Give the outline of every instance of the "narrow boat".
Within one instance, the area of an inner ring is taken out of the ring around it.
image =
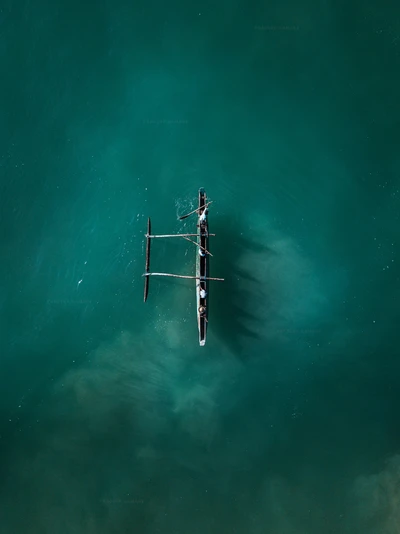
[[[197,214],[197,233],[173,234],[165,234],[161,235],[151,234],[151,221],[148,217],[147,233],[145,234],[146,240],[146,258],[145,260],[144,302],[147,300],[149,291],[149,276],[165,276],[179,278],[192,279],[196,279],[196,299],[199,345],[204,347],[206,340],[209,312],[209,281],[223,281],[224,279],[209,276],[209,256],[212,256],[208,249],[208,245],[209,237],[216,234],[209,234],[208,225],[208,208],[212,201],[208,201],[204,188],[200,188],[198,195],[198,207],[189,213],[178,218],[181,220],[185,219],[191,215]],[[175,238],[180,237],[192,243],[196,246],[196,276],[167,273],[162,273],[150,272],[150,243],[152,238]],[[196,241],[191,239],[196,236]]]
[[[204,346],[206,342],[207,327],[208,319],[208,282],[207,278],[209,273],[209,255],[204,251],[208,251],[208,222],[207,217],[208,213],[206,193],[202,187],[199,191],[198,204],[197,242],[199,246],[196,262],[196,291],[197,313],[197,317],[199,336],[199,342],[200,346]]]

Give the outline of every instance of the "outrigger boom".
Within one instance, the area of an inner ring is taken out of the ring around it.
[[[190,233],[186,234],[171,234],[157,235],[153,235],[145,234],[145,237],[150,238],[165,238],[184,237],[196,236],[199,234],[195,234]],[[210,236],[215,236],[215,234],[207,234]]]
[[[163,276],[179,278],[192,279],[205,280],[224,281],[224,279],[222,278],[208,277],[194,276],[182,275],[166,273],[145,273],[141,276]]]
[[[204,189],[200,187],[198,201],[198,208],[178,219],[182,220],[195,213],[198,215],[197,234],[188,233],[182,234],[165,234],[161,235],[151,234],[151,221],[148,217],[147,233],[145,234],[146,240],[146,257],[144,279],[144,303],[147,300],[149,288],[149,280],[150,276],[163,276],[196,280],[196,291],[197,313],[199,336],[199,342],[200,346],[204,346],[206,341],[206,335],[208,320],[208,281],[223,281],[223,278],[209,277],[209,256],[212,256],[208,249],[208,237],[216,235],[208,233],[208,219],[207,221],[208,207],[213,201],[208,201]],[[180,237],[192,243],[197,246],[196,263],[196,276],[188,275],[182,275],[170,273],[162,273],[150,272],[150,243],[152,238],[175,238]],[[197,237],[197,242],[190,239],[188,237]]]

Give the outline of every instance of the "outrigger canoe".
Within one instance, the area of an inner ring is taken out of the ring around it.
[[[192,234],[188,233],[184,234],[165,234],[161,235],[151,234],[151,221],[148,217],[147,233],[145,234],[146,240],[146,260],[145,260],[144,302],[147,300],[149,291],[149,280],[150,276],[165,276],[179,278],[192,279],[196,279],[196,298],[199,345],[204,346],[206,342],[209,311],[209,281],[223,281],[222,278],[209,277],[209,257],[211,254],[208,249],[208,241],[210,236],[216,235],[208,232],[208,208],[211,203],[207,198],[204,188],[200,188],[198,195],[198,207],[189,213],[178,218],[182,220],[193,214],[197,214],[197,232]],[[151,239],[156,238],[174,238],[180,237],[192,243],[196,246],[196,276],[162,273],[150,272],[150,247]],[[197,241],[192,240],[195,236]]]

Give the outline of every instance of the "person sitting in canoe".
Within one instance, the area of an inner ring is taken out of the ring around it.
[[[199,252],[200,256],[204,257],[205,256],[205,252],[202,250],[203,249],[199,247]]]
[[[207,214],[207,208],[204,208],[200,216],[199,221],[200,219],[200,224],[204,223],[206,222]]]
[[[207,295],[207,293],[205,289],[201,288],[200,291],[200,298],[205,299]]]
[[[204,306],[200,306],[198,311],[199,311],[200,316],[203,317],[206,315],[206,308]]]

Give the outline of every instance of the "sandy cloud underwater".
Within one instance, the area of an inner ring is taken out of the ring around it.
[[[32,437],[29,448],[23,441],[11,456],[13,475],[6,483],[6,502],[20,501],[25,513],[15,516],[7,506],[3,510],[3,531],[106,533],[116,527],[120,532],[135,524],[141,532],[159,532],[173,527],[176,532],[263,532],[267,524],[279,534],[309,533],[311,523],[316,533],[330,525],[339,525],[344,532],[395,533],[398,519],[397,494],[400,473],[398,456],[394,456],[379,474],[358,475],[333,491],[342,495],[341,503],[324,501],[319,492],[326,482],[318,466],[300,455],[297,459],[298,476],[279,474],[273,460],[278,442],[291,439],[292,425],[301,425],[305,404],[292,393],[306,385],[319,349],[315,341],[322,329],[332,301],[331,282],[316,277],[316,267],[293,240],[272,229],[263,242],[255,231],[252,244],[243,244],[232,278],[249,318],[248,329],[237,334],[242,350],[238,351],[211,327],[210,341],[214,346],[213,356],[188,343],[183,351],[179,342],[187,343],[180,320],[159,317],[138,333],[124,331],[89,354],[85,362],[67,372],[54,386],[35,416],[38,425],[29,431]],[[308,359],[304,359],[303,343],[309,343]],[[171,298],[179,300],[175,289],[171,287]],[[334,341],[344,335],[339,327]],[[306,373],[298,374],[299,361]],[[290,463],[296,447],[292,443],[291,449]]]

